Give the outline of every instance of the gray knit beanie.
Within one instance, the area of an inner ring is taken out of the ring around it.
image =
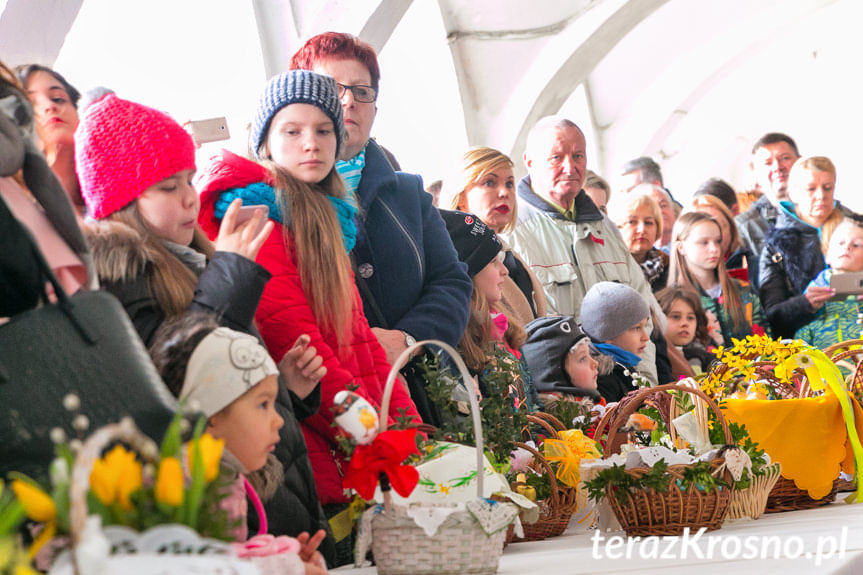
[[[261,160],[260,150],[266,138],[273,116],[287,105],[301,103],[313,105],[321,109],[333,123],[337,141],[336,154],[337,158],[344,139],[343,111],[336,84],[333,78],[306,70],[293,70],[278,75],[271,78],[259,100],[255,116],[250,127],[250,144],[256,158]]]
[[[606,342],[620,335],[641,321],[649,317],[649,308],[643,297],[634,289],[626,285],[613,282],[604,281],[595,284],[589,289],[582,302],[580,314],[581,326],[584,332],[594,340],[600,342]]]

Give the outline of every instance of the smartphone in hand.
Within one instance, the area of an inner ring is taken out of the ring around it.
[[[236,226],[244,223],[252,218],[258,209],[263,209],[265,217],[261,221],[254,233],[255,236],[262,230],[268,219],[268,205],[244,205],[239,208],[236,218]]]
[[[841,273],[837,272],[832,274],[830,278],[830,287],[836,291],[835,295],[832,299],[844,299],[850,295],[858,295],[863,294],[863,272],[847,272]]]

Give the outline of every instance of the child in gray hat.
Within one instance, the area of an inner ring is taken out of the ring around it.
[[[591,287],[583,299],[581,310],[582,329],[592,340],[596,348],[603,354],[610,357],[614,364],[610,372],[599,375],[597,389],[607,402],[617,402],[630,392],[639,389],[634,380],[638,377],[634,370],[649,340],[646,325],[650,313],[648,305],[637,291],[626,285],[613,282],[599,282]]]

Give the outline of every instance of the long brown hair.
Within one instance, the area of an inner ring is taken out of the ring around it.
[[[705,346],[712,345],[708,329],[708,321],[698,293],[690,288],[680,287],[666,287],[659,291],[656,295],[657,300],[664,313],[668,315],[675,301],[681,300],[687,304],[693,311],[696,318],[695,340]]]
[[[297,265],[303,290],[318,324],[334,331],[340,347],[349,340],[354,302],[353,281],[351,275],[351,264],[343,242],[340,224],[328,196],[343,197],[345,193],[344,184],[334,168],[319,184],[308,184],[293,177],[283,168],[271,160],[264,160],[263,164],[273,175],[276,182],[276,194],[283,217],[282,231],[289,246],[292,241],[295,248]]]
[[[490,359],[488,353],[489,347],[492,342],[492,322],[490,306],[486,297],[477,287],[475,281],[470,303],[470,313],[466,329],[458,347],[467,367],[474,373],[481,373]],[[508,317],[508,327],[503,337],[507,345],[513,349],[519,349],[526,340],[527,336],[523,326],[513,318]]]
[[[142,248],[146,251],[148,260],[152,265],[152,273],[148,274],[147,280],[149,288],[165,315],[169,318],[183,314],[193,298],[195,287],[198,280],[194,273],[165,247],[161,239],[150,230],[137,208],[137,202],[133,202],[127,206],[109,215],[106,219],[126,226],[138,234],[142,240]],[[210,258],[214,252],[213,246],[202,232],[196,227],[194,236],[190,246]],[[118,271],[123,266],[112,266],[107,262],[101,262],[99,275],[104,279],[118,280],[124,278],[110,276],[120,275]]]
[[[669,277],[668,286],[689,288],[701,294],[704,290],[698,281],[693,275],[686,261],[681,252],[680,244],[685,241],[695,226],[707,222],[713,223],[721,233],[721,226],[714,218],[703,212],[688,212],[681,215],[674,225],[672,233]],[[730,315],[735,330],[742,330],[748,323],[737,286],[725,268],[724,256],[720,255],[716,270],[717,278],[720,284],[723,298],[722,305]]]

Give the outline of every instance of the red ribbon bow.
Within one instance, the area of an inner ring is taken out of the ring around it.
[[[419,474],[414,467],[402,464],[408,456],[419,453],[415,443],[416,429],[406,429],[402,430],[389,430],[381,433],[368,445],[357,446],[349,462],[343,481],[344,488],[353,488],[364,500],[372,500],[381,472],[386,474],[393,489],[403,497],[408,497],[419,481]]]

